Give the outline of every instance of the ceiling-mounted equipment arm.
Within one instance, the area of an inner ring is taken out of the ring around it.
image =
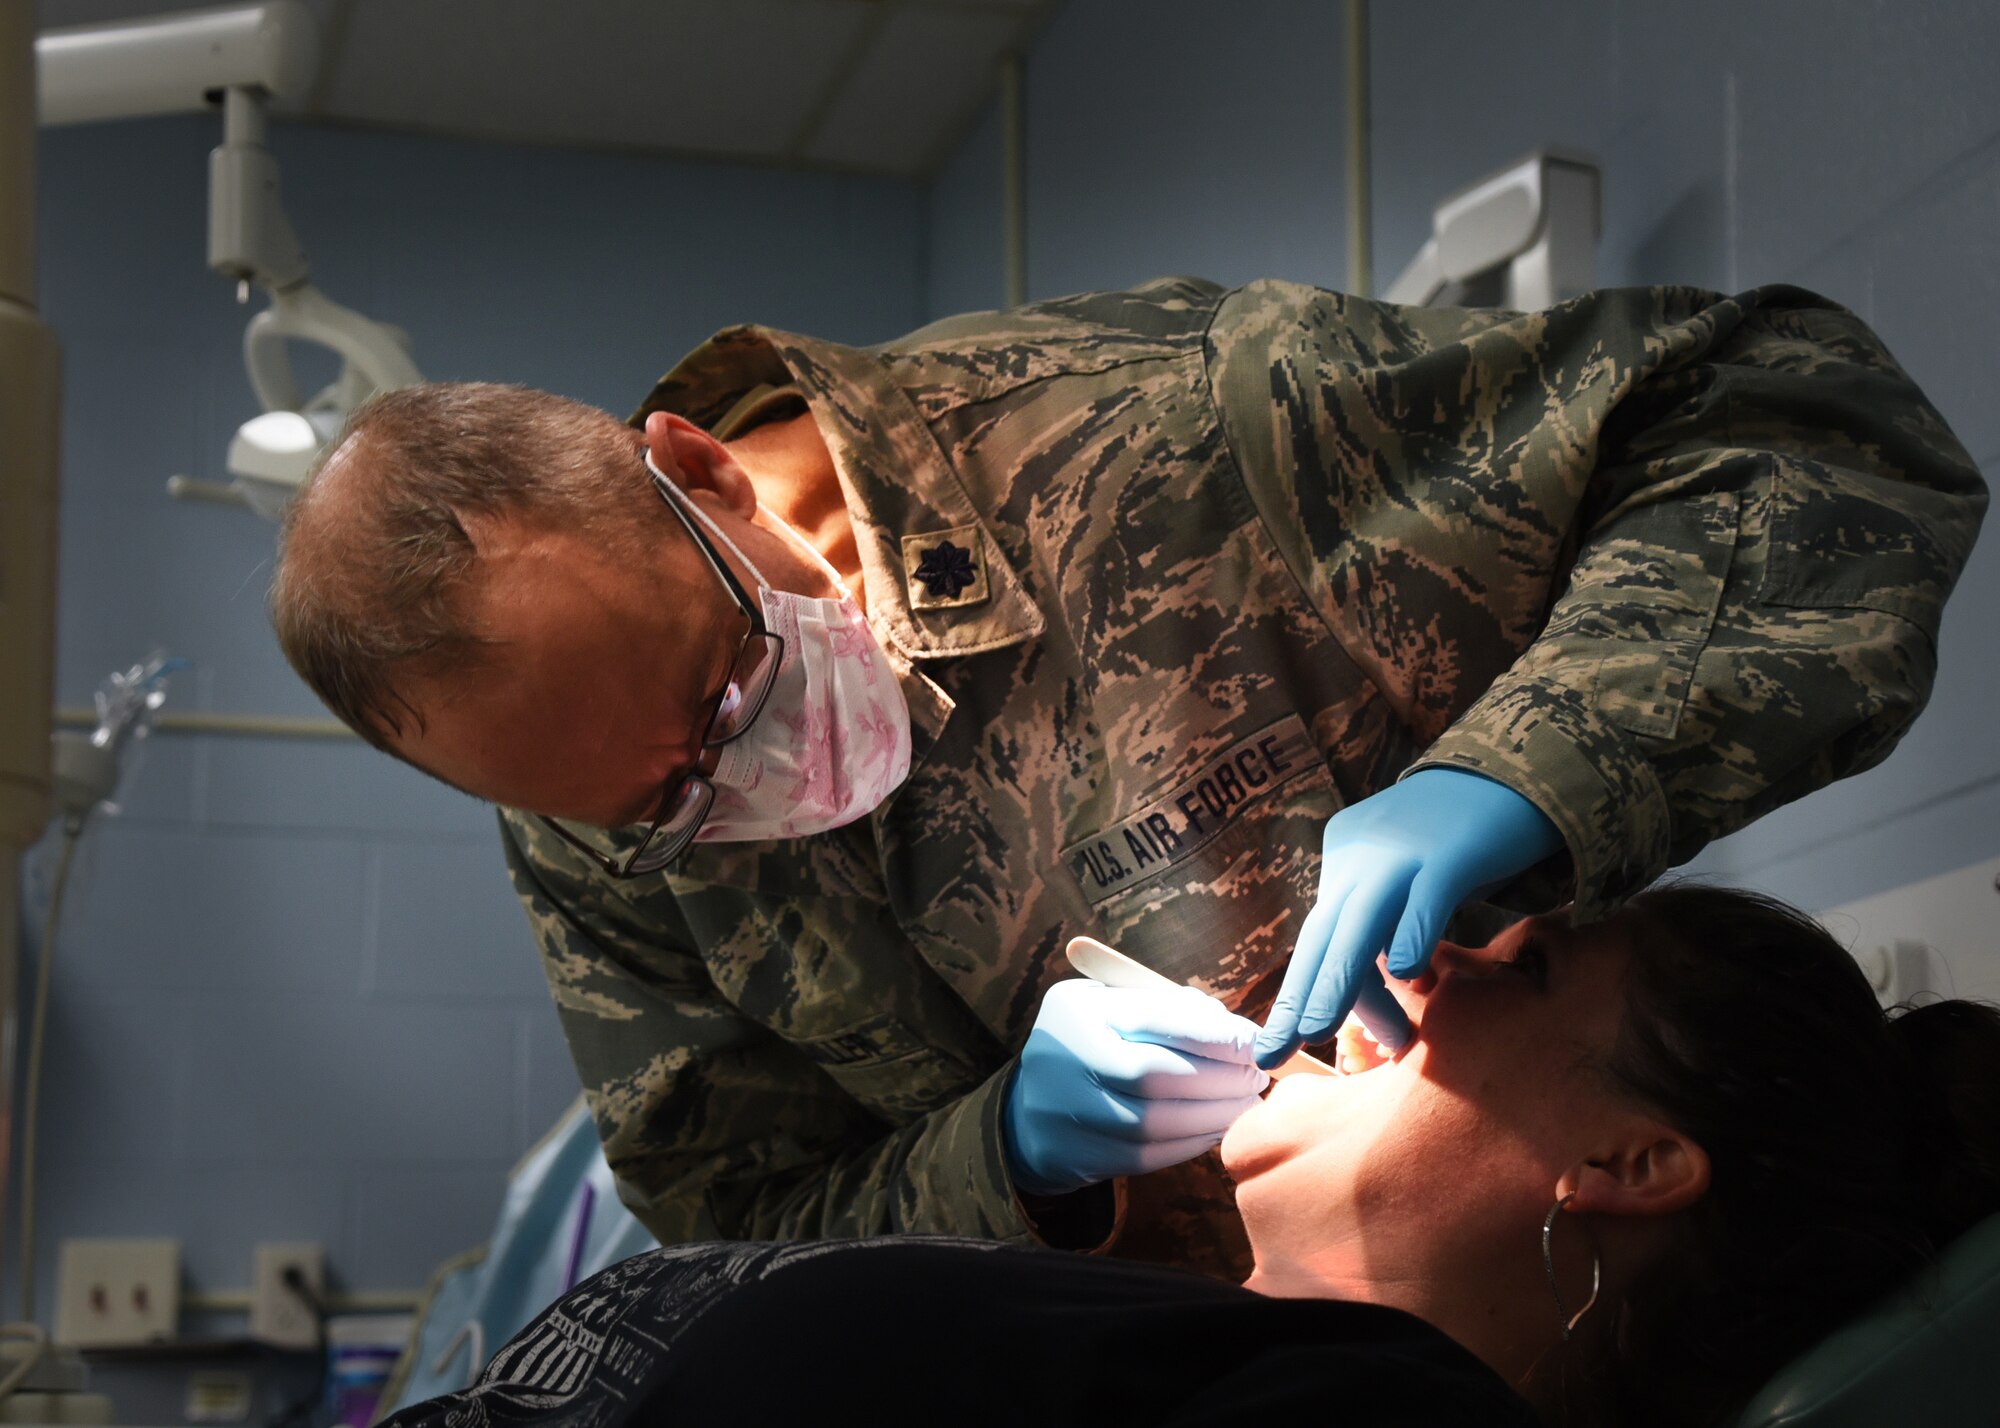
[[[223,93],[223,142],[210,153],[208,266],[238,283],[239,302],[245,299],[251,282],[279,292],[305,282],[311,268],[280,201],[277,160],[265,144],[264,96],[246,86],[229,86]]]
[[[317,29],[304,0],[269,0],[259,4],[227,6],[142,19],[58,28],[36,37],[39,123],[49,125],[211,110],[216,93],[236,86],[284,99],[301,98],[313,80],[318,56]]]
[[[375,391],[420,382],[405,332],[334,303],[311,285],[309,260],[281,205],[278,164],[265,142],[267,103],[302,96],[315,73],[317,38],[313,17],[302,0],[267,1],[139,20],[50,31],[37,39],[42,123],[59,123],[206,109],[221,100],[224,138],[210,156],[208,259],[211,269],[236,282],[240,301],[254,284],[270,293],[271,305],[251,318],[243,339],[247,373],[266,414],[241,425],[230,444],[226,466],[234,480],[227,488],[178,476],[168,483],[173,494],[239,500],[274,519],[351,410]],[[331,347],[343,361],[338,379],[308,399],[300,392],[289,357],[292,341]]]
[[[1596,285],[1596,252],[1600,230],[1600,170],[1594,161],[1582,155],[1543,149],[1443,200],[1434,211],[1432,235],[1385,293],[1386,301],[1406,305],[1497,306],[1519,310],[1539,310],[1574,297]]]
[[[299,99],[311,82],[318,56],[316,23],[302,0],[267,0],[263,3],[193,11],[141,20],[70,27],[49,31],[36,39],[40,123],[54,124],[210,110],[221,98],[224,140],[210,155],[209,266],[239,284],[240,298],[252,282],[278,292],[306,281],[310,265],[280,203],[277,162],[265,144],[265,106],[271,98]]]
[[[266,414],[242,424],[230,442],[225,465],[234,479],[229,489],[260,514],[275,521],[326,443],[336,436],[348,413],[375,391],[418,383],[423,379],[408,353],[408,334],[333,302],[308,281],[310,265],[280,202],[277,161],[264,143],[264,97],[258,90],[232,86],[223,92],[224,141],[210,155],[209,265],[237,282],[240,301],[253,283],[270,292],[271,305],[250,318],[242,342],[249,380]],[[290,343],[307,342],[331,348],[342,360],[338,378],[308,400],[300,390],[291,364]]]
[[[407,351],[409,339],[401,330],[367,317],[332,301],[308,282],[273,294],[272,306],[253,316],[244,333],[244,356],[251,384],[266,411],[313,411],[325,401],[352,396],[340,405],[347,411],[374,391],[415,384],[424,380]],[[302,400],[285,345],[292,341],[312,342],[330,348],[343,359],[342,379],[309,401]]]

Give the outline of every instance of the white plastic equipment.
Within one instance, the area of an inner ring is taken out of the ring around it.
[[[1539,310],[1580,295],[1596,285],[1596,257],[1600,231],[1601,172],[1593,159],[1545,148],[1445,199],[1434,211],[1432,236],[1384,294],[1386,301],[1405,305],[1495,306],[1524,311]]]
[[[311,14],[302,0],[273,0],[266,4],[226,6],[150,18],[66,27],[39,35],[35,47],[39,81],[38,115],[44,125],[208,110],[213,107],[212,93],[235,86],[251,87],[284,99],[301,97],[314,77],[318,38]]]
[[[280,204],[277,162],[264,142],[266,102],[302,95],[315,71],[318,34],[304,0],[269,0],[138,20],[48,31],[37,39],[41,123],[53,124],[213,108],[220,94],[224,141],[211,153],[208,261],[213,270],[237,282],[240,301],[253,283],[269,292],[272,304],[252,317],[244,335],[244,357],[251,384],[266,412],[240,427],[228,449],[228,485],[175,475],[167,484],[174,496],[242,503],[275,521],[323,448],[358,404],[375,391],[420,382],[406,333],[330,301],[309,283],[309,262]],[[294,341],[329,347],[342,359],[338,378],[307,400],[298,389],[287,346]]]

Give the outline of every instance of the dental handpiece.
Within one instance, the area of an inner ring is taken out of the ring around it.
[[[1067,958],[1076,971],[1107,986],[1131,989],[1183,986],[1142,963],[1090,937],[1079,936],[1071,939],[1066,948]],[[1338,1075],[1333,1067],[1301,1051],[1270,1072],[1274,1080],[1297,1074]]]

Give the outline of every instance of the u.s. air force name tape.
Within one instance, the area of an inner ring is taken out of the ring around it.
[[[1193,774],[1122,821],[1064,849],[1063,859],[1093,905],[1166,870],[1199,850],[1229,828],[1246,808],[1293,778],[1320,765],[1321,759],[1300,716],[1292,714],[1244,738],[1201,766]]]

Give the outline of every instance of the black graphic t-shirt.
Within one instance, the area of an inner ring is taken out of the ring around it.
[[[494,1356],[474,1386],[399,1412],[385,1428],[465,1428],[533,1423],[598,1428],[622,1425],[835,1423],[1204,1428],[1332,1413],[1342,1422],[1535,1428],[1529,1406],[1477,1358],[1417,1318],[1389,1308],[1333,1301],[1272,1299],[1183,1271],[949,1238],[887,1238],[786,1244],[709,1244],[662,1248],[615,1265],[558,1301]]]

